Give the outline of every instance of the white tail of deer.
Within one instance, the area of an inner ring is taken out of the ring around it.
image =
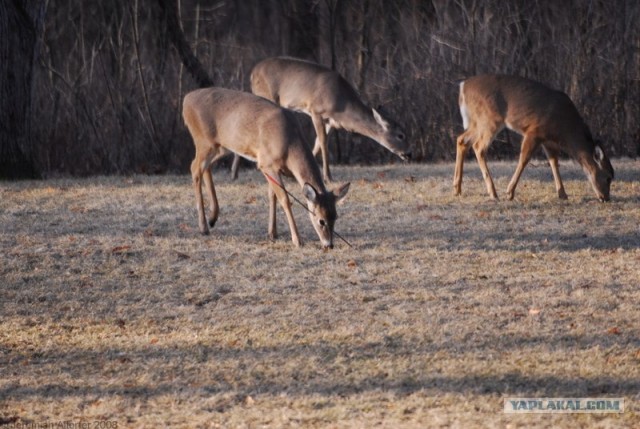
[[[338,188],[336,192],[326,191],[319,168],[308,146],[303,140],[296,121],[292,114],[269,101],[251,94],[219,88],[206,88],[193,91],[185,96],[183,106],[183,117],[194,141],[196,154],[191,166],[191,170],[196,198],[200,232],[206,235],[209,231],[203,206],[202,187],[203,176],[210,199],[209,225],[213,227],[218,217],[219,209],[210,165],[230,151],[255,162],[268,180],[269,190],[269,219],[268,234],[273,240],[276,236],[276,197],[282,206],[287,218],[293,243],[299,247],[301,243],[288,196],[281,184],[280,173],[293,176],[303,189],[312,224],[325,248],[333,248],[333,230],[336,217],[336,203],[346,195],[349,187],[348,183]]]
[[[566,153],[582,166],[598,198],[602,201],[608,201],[610,196],[610,185],[614,175],[613,167],[601,147],[595,143],[588,128],[571,100],[565,93],[551,89],[538,82],[516,76],[494,75],[483,75],[467,79],[460,84],[459,104],[465,130],[457,139],[456,164],[453,183],[455,195],[460,195],[461,191],[464,158],[469,148],[473,147],[478,162],[489,194],[492,198],[497,199],[496,191],[486,161],[486,151],[497,134],[505,127],[523,136],[517,168],[507,188],[507,199],[513,199],[516,186],[524,168],[537,148],[542,146],[548,158],[553,175],[558,196],[561,200],[567,198],[558,169],[558,156],[560,152]]]
[[[410,158],[410,148],[405,134],[399,126],[388,119],[383,118],[379,112],[366,106],[361,100],[354,88],[338,73],[318,64],[293,58],[277,57],[263,60],[254,66],[251,75],[251,88],[253,93],[268,99],[286,108],[305,113],[311,117],[316,133],[316,137],[313,153],[321,152],[323,167],[323,175],[326,181],[331,179],[328,160],[327,136],[332,128],[356,132],[372,139],[404,160]]]

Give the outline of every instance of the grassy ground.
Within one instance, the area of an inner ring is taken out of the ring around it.
[[[238,182],[231,182],[226,171],[215,172],[222,212],[210,237],[199,236],[189,176],[68,179],[0,184],[0,423],[6,427],[49,422],[101,422],[94,427],[335,427],[339,428],[488,427],[639,427],[640,421],[640,161],[617,160],[611,203],[598,203],[580,169],[570,162],[561,166],[570,200],[558,201],[547,164],[539,160],[527,168],[513,201],[489,202],[475,161],[468,161],[462,197],[451,196],[452,165],[393,165],[382,167],[334,167],[335,178],[353,181],[348,199],[340,207],[336,230],[353,244],[353,249],[338,241],[334,251],[323,252],[306,215],[298,206],[294,211],[305,247],[294,249],[280,208],[278,241],[268,242],[266,184],[258,171],[243,171]],[[625,414],[504,415],[503,398],[510,397],[625,397]],[[504,193],[515,163],[491,163],[498,188]],[[301,191],[288,182],[297,196]]]

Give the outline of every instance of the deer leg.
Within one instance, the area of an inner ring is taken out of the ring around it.
[[[538,145],[538,140],[530,133],[524,136],[521,146],[521,150],[517,167],[507,189],[507,196],[509,200],[513,200],[516,186],[524,169],[528,163],[534,151]]]
[[[318,154],[321,150],[321,144],[319,134],[316,133],[316,137],[314,141],[314,145],[312,151],[312,152],[315,158]]]
[[[273,241],[277,238],[276,211],[276,195],[270,183],[268,189],[269,211],[269,216],[268,233],[269,239]]]
[[[543,143],[543,148],[547,156],[552,172],[554,179],[556,189],[559,199],[567,199],[568,197],[565,191],[559,171],[558,158],[558,153],[556,150],[547,148]]]
[[[209,234],[209,229],[207,225],[204,209],[202,193],[202,179],[203,171],[209,167],[203,159],[196,154],[196,156],[192,162],[191,169],[193,185],[196,197],[196,206],[198,213],[198,223],[201,234],[205,235]]]
[[[498,200],[498,197],[495,188],[486,160],[486,153],[489,146],[493,138],[493,135],[484,135],[481,139],[476,141],[473,145],[474,151],[484,179],[487,191],[493,200]]]
[[[218,146],[218,151],[208,163],[209,165],[204,169],[202,173],[209,198],[210,207],[209,220],[208,225],[213,228],[218,218],[219,212],[219,207],[212,175],[212,166],[221,158],[228,154],[228,151]]]
[[[235,154],[234,153],[234,157],[233,162],[231,168],[231,176],[232,180],[236,180],[238,177],[238,171],[241,159],[239,155]]]
[[[207,167],[203,173],[204,181],[207,191],[209,198],[210,206],[209,221],[208,223],[211,228],[213,228],[218,218],[219,212],[219,207],[216,193],[215,188],[212,177],[211,167]]]
[[[318,135],[320,134],[316,132],[316,138],[314,142],[314,146],[312,150],[313,156],[317,156],[321,149],[321,144]],[[330,124],[326,123],[324,126],[324,136],[328,136],[332,128]],[[314,130],[315,128],[315,123],[314,125]]]
[[[316,133],[316,139],[313,151],[315,156],[319,150],[321,152],[323,172],[323,177],[326,183],[331,181],[331,176],[329,168],[327,137],[328,133],[325,129],[324,123],[322,117],[317,114],[312,114],[312,120]],[[328,127],[329,131],[330,127]]]
[[[270,190],[269,194],[271,199],[271,193],[274,193],[281,205],[286,215],[289,227],[291,233],[292,241],[296,247],[300,247],[301,243],[298,231],[291,208],[291,203],[285,190],[279,185],[268,179]],[[273,171],[263,171],[265,174],[281,183],[280,175]],[[270,210],[272,210],[274,221],[275,219],[275,200],[273,204],[273,209],[271,209],[271,200],[270,202]],[[271,221],[271,211],[270,213],[270,223]]]
[[[467,141],[467,133],[463,132],[458,138],[456,142],[456,160],[454,176],[453,183],[454,191],[454,195],[458,196],[461,195],[461,187],[462,183],[463,169],[464,159],[470,147]]]

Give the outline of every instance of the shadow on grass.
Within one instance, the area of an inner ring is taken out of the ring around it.
[[[407,395],[421,391],[431,394],[441,394],[450,393],[484,395],[505,395],[531,397],[591,397],[603,395],[620,397],[637,394],[640,389],[640,379],[636,378],[619,379],[605,376],[595,377],[529,376],[515,372],[498,375],[462,375],[458,377],[437,375],[417,377],[410,376],[391,379],[382,376],[366,378],[354,383],[322,380],[313,380],[309,383],[303,384],[294,382],[276,383],[272,381],[264,381],[235,388],[214,384],[204,384],[195,389],[207,394],[235,394],[242,398],[263,394],[277,396],[284,393],[290,396],[320,395],[345,397],[371,392],[389,392],[400,395]],[[0,389],[0,398],[10,398],[17,401],[23,398],[61,399],[65,397],[114,396],[133,398],[145,398],[182,393],[192,395],[195,387],[177,382],[162,382],[154,385],[137,385],[83,386],[79,387],[53,384],[34,386],[13,385]]]
[[[554,181],[551,169],[546,158],[540,157],[530,162],[525,168],[521,180],[525,182],[532,179],[545,183],[553,183]],[[615,176],[613,183],[614,188],[616,182],[638,182],[637,163],[626,159],[621,160],[613,158],[611,161],[614,168]],[[501,178],[510,180],[516,170],[517,156],[510,160],[503,160],[487,159],[488,166],[494,181]],[[422,168],[419,177],[430,178],[439,178],[453,180],[454,164],[449,163],[416,164]],[[560,162],[559,170],[563,181],[582,181],[586,184],[588,180],[580,165],[574,161],[566,159]],[[474,155],[470,154],[464,161],[463,182],[469,180],[482,182],[483,180],[481,172]],[[393,170],[397,166],[389,165],[385,170]],[[399,176],[390,174],[389,179]]]
[[[469,247],[470,250],[505,250],[556,251],[575,252],[587,249],[600,251],[621,249],[626,250],[640,249],[640,230],[637,234],[629,235],[615,235],[576,233],[549,234],[537,233],[521,233],[509,235],[500,232],[467,238],[468,242],[481,239],[485,243],[482,247],[476,246]],[[487,245],[487,241],[492,244]]]
[[[640,339],[635,337],[615,342],[595,336],[588,338],[568,335],[555,338],[517,338],[506,336],[489,338],[483,343],[474,345],[426,343],[417,345],[411,338],[358,345],[336,346],[324,343],[270,347],[221,348],[202,345],[187,349],[168,347],[146,347],[141,349],[70,352],[43,355],[24,362],[15,358],[8,369],[27,371],[33,367],[38,373],[42,363],[56,368],[56,373],[66,373],[65,380],[84,380],[80,385],[48,382],[45,376],[42,386],[13,382],[0,387],[0,399],[10,398],[14,400],[39,398],[60,399],[73,396],[119,396],[133,398],[144,398],[172,394],[235,394],[243,397],[256,394],[302,396],[308,395],[347,396],[378,391],[402,395],[422,391],[432,394],[455,393],[465,395],[503,395],[581,397],[601,395],[636,395],[640,390],[640,378],[604,375],[579,376],[564,375],[551,364],[545,363],[548,375],[530,375],[511,369],[500,374],[493,365],[492,373],[475,373],[467,368],[460,368],[460,375],[442,375],[438,369],[431,373],[419,373],[417,368],[422,368],[439,350],[452,354],[445,359],[458,359],[453,354],[484,352],[501,353],[508,350],[528,351],[529,347],[541,345],[552,349],[565,348],[568,356],[576,349],[591,347],[619,347],[625,344],[633,348],[640,346]],[[410,358],[416,367],[392,376],[373,367],[365,374],[362,370],[368,361],[385,362]],[[122,370],[117,381],[109,380],[108,385],[100,385],[100,369],[105,362],[118,363]],[[157,382],[152,384],[136,382],[137,371],[153,375]],[[271,377],[255,369],[261,368],[276,376]],[[199,365],[194,363],[194,355],[198,356]],[[316,362],[311,368],[306,362]],[[300,365],[290,365],[298,360]],[[4,349],[4,356],[11,351]]]
[[[377,228],[375,239],[370,239],[364,234],[359,237],[362,241],[357,246],[362,249],[375,249],[381,241],[391,245],[415,250],[425,245],[445,251],[509,251],[525,251],[539,253],[554,251],[573,252],[584,250],[604,251],[633,250],[640,249],[640,227],[637,227],[637,232],[606,232],[594,226],[593,231],[583,232],[560,232],[561,225],[547,232],[534,231],[530,232],[517,231],[512,225],[510,229],[499,228],[496,222],[485,225],[479,224],[460,230],[452,229],[453,225],[449,222],[442,227],[435,223],[423,226],[397,224],[387,228]],[[351,234],[350,239],[357,243],[358,238],[356,234]]]

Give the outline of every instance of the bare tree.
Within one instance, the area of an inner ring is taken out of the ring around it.
[[[200,87],[206,87],[213,86],[213,80],[207,72],[201,63],[194,54],[187,41],[178,18],[178,6],[176,0],[158,0],[163,13],[163,18],[171,41],[181,58],[183,63],[189,72],[194,78]]]
[[[373,105],[383,104],[404,127],[411,142],[415,162],[454,159],[451,142],[461,130],[456,81],[481,73],[500,73],[526,76],[569,93],[595,134],[615,157],[640,155],[640,105],[636,101],[640,96],[640,3],[634,0],[553,2],[456,0],[399,0],[393,3],[368,0],[237,0],[225,1],[183,0],[114,0],[107,2],[84,2],[80,0],[0,0],[0,176],[11,177],[60,172],[67,174],[185,172],[192,157],[188,136],[179,114],[181,97],[192,88],[215,85],[246,91],[250,69],[259,61],[268,57],[287,55],[312,60],[333,67],[358,88],[360,95]],[[338,162],[357,163],[390,162],[392,155],[376,145],[352,144],[356,136],[337,133],[342,141],[330,144],[331,157]],[[495,145],[488,156],[515,158],[516,145]],[[47,13],[44,25],[39,21],[46,4]],[[32,60],[39,49],[39,61]]]
[[[35,178],[40,175],[32,157],[32,136],[30,130],[32,81],[34,60],[37,53],[36,47],[44,18],[47,3],[42,0],[14,0],[0,2],[0,178],[16,179],[21,178]]]

